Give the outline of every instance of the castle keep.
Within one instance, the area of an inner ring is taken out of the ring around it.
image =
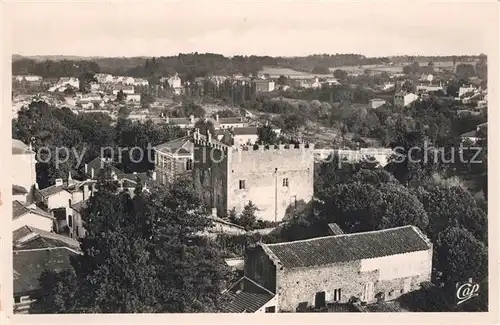
[[[293,206],[300,200],[307,202],[311,200],[313,195],[314,145],[301,144],[296,147],[286,145],[249,147],[229,146],[213,139],[211,135],[204,136],[196,132],[193,136],[194,148],[194,166],[193,170],[194,184],[197,191],[201,193],[205,204],[210,208],[217,208],[219,216],[226,216],[233,207],[240,214],[245,206],[250,201],[258,207],[257,216],[265,220],[274,221],[281,221],[285,215],[286,209]]]

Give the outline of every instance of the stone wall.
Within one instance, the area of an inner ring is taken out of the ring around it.
[[[241,212],[246,204],[251,200],[260,210],[256,213],[260,218],[271,221],[281,221],[285,215],[285,210],[297,201],[303,200],[307,202],[311,200],[313,193],[314,169],[314,160],[313,147],[309,148],[302,147],[298,148],[272,147],[268,150],[262,146],[258,149],[238,150],[232,151],[228,173],[228,209],[235,208],[237,213]],[[245,181],[245,188],[240,189],[240,181]],[[288,180],[288,186],[284,186],[284,179]]]
[[[277,277],[277,293],[279,297],[280,310],[293,312],[302,304],[314,305],[316,293],[326,291],[326,301],[333,301],[335,289],[341,289],[340,303],[347,303],[353,296],[369,303],[376,301],[379,294],[383,293],[386,300],[393,300],[408,292],[419,290],[421,282],[430,281],[432,266],[432,249],[429,249],[427,256],[417,255],[428,267],[420,270],[420,274],[384,280],[380,280],[380,270],[361,271],[362,261],[354,261],[346,263],[338,263],[333,265],[304,268],[299,268],[278,270]],[[371,299],[367,299],[364,293],[367,283],[373,283],[373,290],[370,295]]]
[[[173,183],[178,177],[183,176],[187,176],[191,175],[192,171],[187,171],[186,166],[187,160],[192,158],[186,157],[174,157],[167,155],[161,154],[157,152],[156,155],[155,170],[157,174],[157,180],[159,183],[164,185]],[[163,161],[165,161],[165,167],[163,167]]]
[[[227,149],[220,147],[211,147],[200,141],[195,141],[193,171],[193,179],[196,192],[201,196],[204,203],[209,209],[216,208],[219,216],[227,216],[228,209],[227,202],[227,176],[228,164]]]
[[[262,146],[255,150],[251,147],[244,150],[209,142],[205,140],[195,140],[193,176],[196,190],[202,196],[205,203],[209,208],[217,207],[219,217],[227,216],[229,210],[234,208],[239,214],[251,200],[258,208],[257,214],[260,218],[271,221],[278,221],[282,220],[288,207],[301,200],[310,201],[313,195],[314,167],[314,149],[312,144],[308,149],[303,145],[298,148],[287,148],[283,145],[266,148]],[[240,181],[244,181],[245,187],[240,189]],[[287,179],[287,186],[284,185],[284,179]]]
[[[265,255],[263,248],[260,246],[256,246],[258,247],[248,248],[245,253],[244,272],[245,276],[246,276],[263,287],[272,292],[276,293],[276,277],[277,275],[276,270],[276,266],[266,253]]]

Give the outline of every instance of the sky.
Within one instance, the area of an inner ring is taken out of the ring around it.
[[[27,2],[7,3],[5,12],[10,23],[12,53],[27,55],[130,56],[165,56],[191,52],[204,52],[219,53],[230,56],[240,54],[247,55],[296,56],[318,53],[356,53],[369,56],[408,55],[451,55],[488,53],[491,43],[491,30],[498,27],[498,2],[486,2],[372,1],[324,1],[320,2],[284,1],[230,1],[200,0],[179,2],[149,1],[138,2],[126,1],[91,2]]]

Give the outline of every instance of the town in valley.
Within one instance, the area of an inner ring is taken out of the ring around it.
[[[12,64],[12,222],[14,314],[91,313],[155,313],[434,312],[488,311],[487,134],[487,55],[418,56],[414,55],[371,57],[360,54],[319,54],[300,57],[236,56],[208,53],[184,53],[160,57],[53,57],[13,55]],[[465,283],[478,283],[479,295],[462,303],[457,300],[457,290]]]

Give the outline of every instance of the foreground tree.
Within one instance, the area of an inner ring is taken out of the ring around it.
[[[214,312],[219,310],[223,298],[220,294],[230,278],[229,270],[213,244],[203,237],[197,235],[211,225],[191,185],[183,179],[171,189],[153,188],[150,193],[138,191],[132,200],[128,194],[112,194],[114,186],[105,175],[101,175],[98,189],[83,216],[88,233],[81,241],[82,254],[72,261],[73,269],[62,273],[43,274],[41,286],[47,289],[36,303],[33,310],[39,313],[117,313],[172,312]]]
[[[456,283],[466,281],[470,278],[472,278],[481,283],[487,276],[488,270],[488,253],[487,248],[470,233],[465,228],[453,226],[448,228],[439,235],[435,247],[434,260],[434,264],[440,273],[440,278],[448,288],[453,289]]]
[[[487,217],[483,211],[478,207],[474,199],[467,190],[457,186],[447,188],[437,187],[427,191],[420,189],[418,195],[429,217],[429,225],[427,231],[431,239],[435,240],[443,230],[453,225],[459,224],[465,227],[480,241],[487,244]]]
[[[276,144],[278,138],[272,127],[268,125],[266,125],[258,128],[257,132],[258,134],[258,141],[260,144],[269,145]]]

